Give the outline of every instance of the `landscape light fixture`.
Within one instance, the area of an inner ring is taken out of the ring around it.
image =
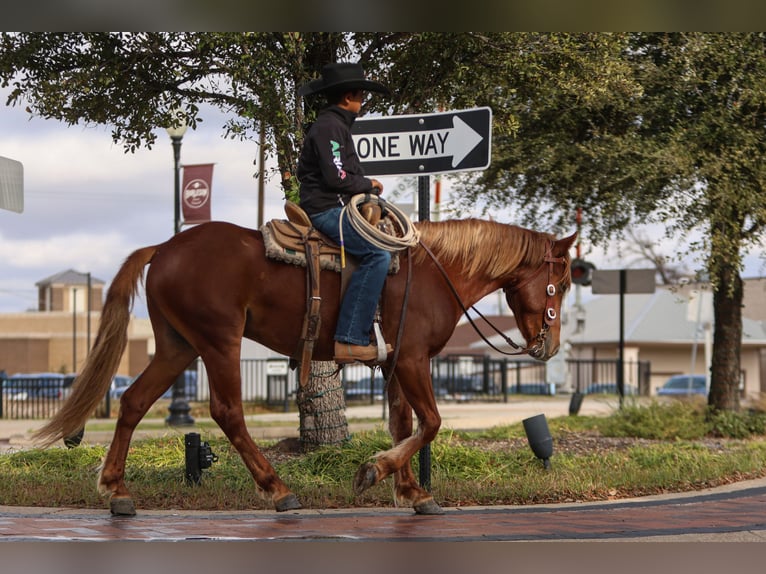
[[[201,441],[199,433],[187,433],[185,436],[185,477],[188,484],[195,485],[201,484],[202,470],[210,467],[212,463],[218,461],[218,456],[212,452],[209,443]]]
[[[536,457],[542,460],[545,469],[549,470],[551,467],[550,459],[553,453],[553,442],[544,413],[523,420],[523,425],[528,441],[530,447]]]

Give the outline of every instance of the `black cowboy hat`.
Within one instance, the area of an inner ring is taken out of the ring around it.
[[[360,90],[377,92],[388,95],[390,92],[388,88],[379,82],[365,79],[362,64],[341,62],[328,64],[323,67],[321,73],[321,78],[310,81],[299,88],[298,95],[303,96],[326,92],[332,90]]]

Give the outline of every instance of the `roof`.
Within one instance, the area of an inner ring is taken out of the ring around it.
[[[467,320],[463,320],[455,329],[451,337],[439,355],[458,354],[462,355],[479,353],[483,354],[490,349],[476,332],[471,324]],[[515,328],[516,324],[515,318],[511,315],[484,315],[490,322],[503,332],[509,331]],[[474,312],[472,319],[481,332],[489,339],[494,335],[496,336],[495,331],[480,317],[476,317]],[[505,342],[501,343],[505,346]]]
[[[704,340],[702,325],[698,325],[697,318],[712,317],[712,297],[703,298],[703,313],[699,314],[696,307],[690,307],[689,294],[698,291],[698,286],[690,286],[681,289],[658,286],[654,294],[625,294],[625,342],[632,344],[677,344],[690,345]],[[585,322],[583,331],[575,334],[576,323],[572,306],[568,305],[564,310],[564,323],[562,327],[562,340],[568,340],[574,344],[613,344],[619,340],[619,295],[603,295],[594,297],[583,304],[585,311]],[[766,346],[766,317],[761,318],[759,310],[766,316],[766,279],[745,279],[742,346]],[[460,324],[440,355],[453,354],[497,354],[476,334],[471,325],[466,322]],[[518,343],[523,340],[512,316],[495,316],[487,317],[502,330],[505,336]],[[487,338],[500,349],[510,349],[504,339],[479,319],[475,321]]]
[[[654,294],[626,294],[624,309],[624,338],[627,343],[641,343],[691,344],[704,338],[701,330],[703,321],[698,321],[698,317],[712,316],[712,298],[703,299],[703,313],[698,315],[696,309],[690,306],[688,295],[678,292],[672,292],[666,288],[658,287]],[[620,312],[619,307],[619,296],[606,295],[596,297],[584,304],[585,314],[585,323],[583,331],[574,335],[575,324],[571,320],[564,328],[564,336],[574,343],[583,344],[611,343],[619,339]],[[763,323],[743,316],[743,333],[742,344],[766,345],[766,331]]]
[[[69,269],[70,270],[63,271],[41,280],[34,284],[38,287],[55,284],[74,285],[87,285],[88,281],[88,274]],[[91,284],[104,284],[104,281],[91,276]]]

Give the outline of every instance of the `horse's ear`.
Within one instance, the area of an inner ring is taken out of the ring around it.
[[[569,236],[555,241],[553,248],[553,255],[557,257],[561,257],[566,255],[571,247],[574,243],[577,237],[577,232],[575,232]]]

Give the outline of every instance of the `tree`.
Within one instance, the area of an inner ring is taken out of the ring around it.
[[[635,264],[648,262],[654,267],[661,283],[668,286],[676,285],[684,277],[688,277],[690,273],[684,263],[676,264],[671,263],[672,258],[661,252],[658,247],[658,241],[650,238],[646,234],[638,232],[630,227],[627,231],[627,243],[624,248],[624,253],[632,256],[632,258],[624,262],[624,266],[629,268]]]
[[[269,150],[277,157],[284,190],[291,189],[305,122],[310,122],[317,110],[296,98],[295,87],[316,76],[323,63],[351,55],[391,88],[395,98],[386,103],[374,98],[371,105],[390,113],[484,106],[493,109],[493,162],[486,171],[461,178],[461,205],[516,208],[521,223],[554,229],[570,228],[578,207],[585,213],[584,232],[594,244],[619,238],[634,221],[662,223],[682,237],[699,230],[704,238],[694,245],[706,257],[706,270],[714,286],[715,326],[710,405],[718,409],[737,409],[742,290],[742,252],[763,238],[766,205],[763,201],[766,96],[764,34],[526,33],[222,33],[61,34],[27,33],[0,36],[0,82],[15,82],[9,104],[26,98],[33,113],[73,123],[81,121],[113,125],[113,137],[130,149],[154,143],[153,128],[170,123],[170,110],[181,105],[194,126],[202,103],[215,105],[232,113],[224,131],[228,137],[254,138],[260,125],[266,125]]]
[[[742,253],[763,238],[766,208],[763,201],[766,112],[766,61],[764,34],[677,34],[528,34],[508,60],[516,64],[504,70],[496,66],[491,97],[496,126],[509,126],[494,137],[491,168],[467,182],[462,198],[467,206],[482,200],[487,206],[516,207],[530,221],[549,221],[552,226],[566,226],[579,206],[584,210],[590,238],[601,243],[619,234],[633,221],[661,222],[683,237],[698,229],[704,237],[694,246],[705,255],[705,267],[714,288],[715,327],[709,403],[714,409],[731,410],[738,409],[739,351],[742,335]]]
[[[766,171],[761,160],[766,149],[766,87],[762,84],[766,70],[766,37],[762,34],[694,34],[637,35],[632,44],[646,56],[637,58],[646,92],[647,109],[661,110],[656,117],[647,116],[647,125],[666,148],[682,160],[682,181],[687,182],[661,210],[661,216],[673,219],[681,229],[701,228],[705,233],[698,247],[707,253],[706,269],[713,285],[715,327],[713,337],[712,380],[709,404],[718,409],[736,409],[739,405],[738,389],[740,378],[739,350],[742,338],[742,307],[743,289],[741,275],[744,252],[763,238],[766,221],[766,205],[763,200]]]
[[[324,63],[349,57],[352,37],[339,33],[5,33],[0,36],[0,83],[13,86],[7,104],[14,105],[26,100],[29,112],[72,125],[80,123],[111,125],[113,141],[123,144],[127,153],[155,144],[157,127],[172,125],[175,111],[182,110],[191,128],[203,121],[202,105],[213,105],[231,114],[222,131],[228,137],[254,140],[262,125],[266,127],[266,149],[276,157],[285,192],[294,185],[293,176],[303,137],[304,122],[317,112],[312,106],[304,109],[296,93],[297,87],[316,76]],[[301,439],[305,445],[340,442],[348,437],[340,375],[328,376],[327,364],[312,364],[312,382],[300,393]]]

